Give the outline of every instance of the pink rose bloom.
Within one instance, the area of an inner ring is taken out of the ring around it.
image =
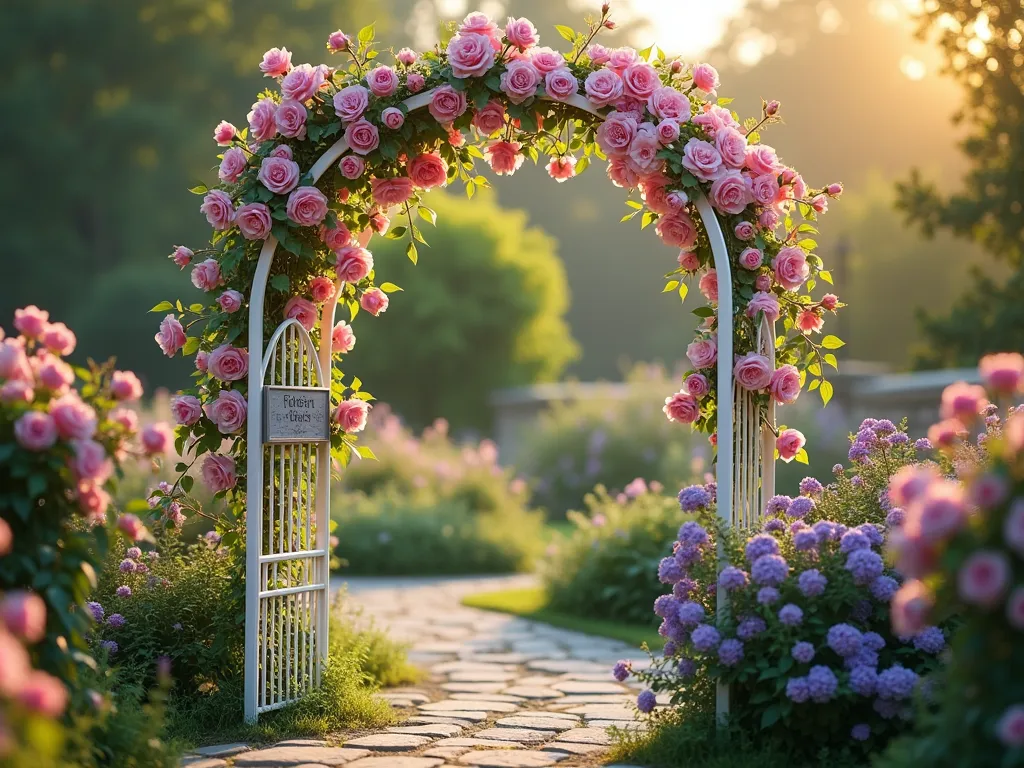
[[[561,53],[548,47],[538,47],[531,51],[530,58],[532,63],[539,72],[546,74],[565,67],[565,59]]]
[[[762,144],[746,146],[744,165],[754,177],[768,175],[775,178],[783,167],[778,160],[776,152],[772,147]]]
[[[611,69],[600,69],[589,74],[584,83],[584,90],[589,101],[596,107],[604,107],[619,99],[623,93],[623,83],[621,77]]]
[[[453,75],[458,78],[481,77],[495,64],[495,50],[487,36],[476,33],[457,34],[449,40],[446,51]]]
[[[138,400],[143,395],[143,388],[142,384],[138,378],[133,372],[127,371],[113,371],[110,388],[114,399],[123,402],[130,402]]]
[[[684,147],[682,163],[683,167],[701,181],[710,181],[718,175],[722,165],[722,158],[716,147],[709,143],[692,137]]]
[[[323,65],[313,66],[309,64],[302,64],[293,68],[284,78],[281,83],[281,91],[284,99],[304,102],[310,99],[322,88],[326,86],[327,68]]]
[[[813,310],[802,310],[797,314],[796,321],[796,326],[803,334],[808,335],[812,333],[818,333],[822,330],[824,322],[823,317]]]
[[[500,88],[509,98],[512,103],[519,104],[535,95],[540,81],[540,74],[528,60],[515,60],[508,63],[505,70],[500,77]]]
[[[395,70],[391,66],[382,65],[376,67],[368,72],[366,76],[366,82],[371,93],[378,98],[385,98],[394,94],[397,90],[399,82],[398,76]]]
[[[406,67],[413,65],[416,61],[418,57],[417,53],[408,47],[404,47],[397,52],[396,58],[399,63]]]
[[[699,279],[699,289],[708,302],[718,302],[718,282],[717,271],[714,269],[710,269]]]
[[[505,108],[503,103],[497,99],[491,99],[484,108],[476,112],[472,120],[472,124],[483,136],[489,136],[504,128],[505,124]]]
[[[18,340],[8,339],[0,343],[0,378],[14,380],[22,380],[28,383],[33,381],[34,374],[23,346]]]
[[[661,86],[656,88],[647,99],[647,107],[650,113],[661,120],[672,120],[678,123],[685,123],[690,119],[691,105],[688,97],[670,86]]]
[[[500,51],[503,47],[501,38],[502,36],[498,26],[485,14],[481,12],[473,12],[466,16],[459,28],[458,32],[462,35],[473,34],[479,34],[488,38],[492,46],[495,51]]]
[[[746,156],[747,141],[745,136],[736,129],[728,126],[716,132],[715,139],[716,147],[721,155],[725,165],[734,169],[739,169],[743,167]]]
[[[245,396],[234,390],[225,390],[221,389],[216,399],[206,404],[204,411],[206,415],[217,427],[219,432],[224,435],[237,433],[245,423],[247,415],[247,402]]]
[[[719,76],[717,71],[711,64],[703,63],[695,66],[693,72],[693,81],[695,86],[706,93],[713,95],[716,91],[720,84]]]
[[[53,719],[61,715],[66,709],[68,700],[68,692],[63,682],[50,674],[33,669],[28,675],[17,694],[17,700],[26,709],[48,718]]]
[[[29,383],[20,380],[12,379],[4,383],[0,388],[0,402],[7,403],[12,403],[19,402],[30,403],[34,398],[34,391]]]
[[[894,596],[891,605],[891,614],[893,630],[898,636],[910,637],[921,631],[926,625],[930,611],[934,602],[934,598],[926,586],[918,580],[911,580],[904,583]]]
[[[186,334],[179,320],[172,314],[167,314],[160,324],[159,330],[154,338],[165,356],[172,357],[186,345]]]
[[[407,177],[394,177],[381,179],[371,178],[371,188],[374,201],[379,205],[386,208],[398,205],[408,200],[413,195],[413,180]]]
[[[290,138],[305,139],[307,114],[305,106],[297,101],[285,100],[278,107],[275,114],[275,123],[280,134]]]
[[[236,312],[241,308],[244,301],[244,296],[239,292],[235,290],[227,290],[218,297],[217,303],[223,311],[230,314]]]
[[[417,72],[410,72],[407,77],[406,84],[411,93],[419,93],[425,86],[426,81],[423,75]]]
[[[759,312],[764,312],[767,319],[771,322],[775,322],[779,317],[781,312],[779,301],[772,293],[759,291],[754,294],[746,309],[747,316],[752,317],[756,317]]]
[[[627,67],[622,74],[624,95],[646,102],[662,84],[656,70],[649,64],[640,62]]]
[[[664,160],[656,156],[661,148],[656,129],[651,123],[644,123],[639,127],[636,135],[630,145],[627,161],[639,174],[646,175],[660,171],[664,165]]]
[[[655,228],[658,235],[665,244],[674,247],[685,250],[691,250],[697,242],[697,229],[695,223],[688,213],[682,212],[662,216],[658,221]]]
[[[316,323],[317,319],[317,313],[316,306],[306,298],[298,296],[294,296],[289,299],[284,309],[283,313],[284,319],[294,319],[298,321],[307,332],[312,330]]]
[[[300,174],[298,164],[289,159],[271,156],[263,159],[258,174],[259,181],[268,189],[276,194],[287,194],[297,186]]]
[[[95,433],[97,425],[97,417],[95,411],[88,405],[83,402],[76,393],[72,392],[51,401],[49,405],[49,412],[56,426],[58,434],[63,438],[68,440],[75,439],[83,440],[92,438]]]
[[[207,362],[208,370],[213,377],[219,380],[229,382],[243,379],[248,374],[249,358],[247,350],[236,348],[230,345],[222,345],[210,353]]]
[[[703,375],[698,373],[694,373],[687,376],[683,384],[684,390],[694,397],[699,399],[707,395],[710,391],[710,385],[708,379]]]
[[[350,154],[343,157],[339,163],[339,169],[344,177],[353,180],[360,178],[363,174],[365,170],[365,160],[357,155]]]
[[[638,123],[632,116],[617,112],[612,112],[599,127],[595,136],[597,142],[603,152],[610,157],[624,157],[629,153],[629,149],[638,131]]]
[[[969,424],[977,418],[980,412],[987,404],[986,392],[982,386],[970,384],[960,381],[946,387],[942,393],[940,407],[940,415],[945,419],[956,419],[965,424]]]
[[[386,311],[389,303],[388,297],[384,292],[377,288],[372,288],[363,293],[360,299],[360,307],[375,317]]]
[[[737,238],[744,241],[752,239],[755,234],[755,230],[754,225],[749,222],[743,221],[736,225],[734,229],[734,233]]]
[[[996,732],[1001,743],[1011,749],[1020,748],[1024,743],[1024,705],[1017,704],[1008,708],[1001,717],[996,726]]]
[[[354,348],[356,341],[355,335],[350,325],[344,321],[338,321],[332,332],[332,346],[335,353],[345,354],[349,352]]]
[[[649,209],[658,214],[669,214],[678,211],[681,207],[670,204],[667,186],[671,182],[667,177],[660,175],[647,177],[641,182],[640,187],[642,198]]]
[[[751,183],[751,191],[754,201],[761,206],[767,206],[772,204],[777,198],[779,193],[779,189],[776,177],[771,174],[765,174],[754,178]]]
[[[328,248],[336,252],[350,244],[352,238],[351,233],[347,227],[339,221],[334,228],[330,228],[322,227],[320,231],[320,238]]]
[[[362,116],[369,104],[369,91],[364,86],[356,84],[348,86],[338,91],[333,98],[333,103],[336,115],[345,123],[354,122]]]
[[[205,460],[202,467],[202,475],[205,483],[214,493],[219,493],[235,487],[237,480],[236,475],[235,462],[232,457],[218,454],[211,454]]]
[[[447,181],[448,165],[437,153],[424,153],[419,155],[410,162],[407,167],[410,179],[415,186],[422,189],[428,189],[445,185]]]
[[[272,216],[269,208],[264,203],[250,203],[239,207],[236,212],[235,222],[244,238],[250,240],[263,240],[270,234],[272,226]]]
[[[220,270],[219,264],[215,259],[211,258],[196,265],[193,269],[191,275],[191,281],[195,287],[203,291],[210,291],[220,286],[223,282]]]
[[[940,449],[949,449],[954,447],[958,441],[967,437],[968,431],[960,421],[956,419],[946,419],[930,427],[927,434],[928,438],[934,446]]]
[[[60,395],[69,389],[75,378],[74,370],[66,363],[49,353],[44,353],[31,359],[32,363],[36,369],[36,376],[42,387]]]
[[[739,260],[740,265],[744,268],[752,271],[758,269],[763,262],[763,253],[757,248],[750,247],[745,249],[740,253]]]
[[[657,124],[657,135],[660,143],[667,146],[678,140],[680,133],[679,123],[672,119],[666,119]]]
[[[286,75],[291,68],[291,58],[292,54],[285,48],[275,48],[270,49],[264,53],[259,69],[263,72],[265,77],[276,77]]]
[[[801,389],[799,371],[792,365],[787,364],[776,369],[772,374],[769,390],[775,401],[781,404],[792,404],[798,399]]]
[[[330,278],[323,276],[316,276],[310,283],[310,292],[315,303],[322,303],[330,299],[335,294],[335,287],[334,283]]]
[[[211,190],[204,198],[200,211],[205,215],[210,226],[217,231],[222,231],[230,228],[234,219],[234,210],[231,197],[221,190]]]
[[[518,142],[497,141],[490,144],[485,150],[485,158],[494,172],[499,175],[511,175],[520,168],[526,157],[520,152],[522,145]]]
[[[108,458],[104,447],[93,440],[78,440],[72,442],[74,450],[74,455],[69,462],[70,468],[78,481],[90,481],[101,484],[106,482],[113,473],[113,464]]]
[[[787,290],[796,290],[805,282],[809,275],[809,268],[805,254],[802,248],[795,246],[790,246],[781,249],[772,263],[776,280]]]
[[[204,350],[200,350],[196,353],[195,360],[195,365],[196,369],[202,372],[206,372],[208,368],[209,353]]]
[[[237,129],[231,123],[222,120],[215,128],[213,135],[214,141],[220,146],[230,146],[237,134]]]
[[[9,524],[4,520],[0,519],[0,556],[6,555],[10,553],[12,549],[13,535]],[[4,654],[0,652],[0,657]],[[0,677],[4,677],[1,673]]]
[[[1006,499],[1008,491],[1007,481],[1000,475],[990,472],[975,476],[970,489],[970,497],[973,504],[982,509],[993,509]]]
[[[553,99],[559,101],[567,101],[578,93],[579,86],[579,82],[571,72],[566,68],[559,68],[546,73],[545,78],[545,90],[548,96]]]
[[[89,524],[94,525],[103,525],[106,521],[106,512],[112,501],[111,496],[99,485],[92,483],[80,483],[76,492],[79,508],[85,515]]]
[[[190,426],[196,423],[202,415],[202,407],[198,398],[190,395],[179,395],[172,399],[171,404],[171,411],[177,424],[186,426]]]
[[[505,36],[512,45],[516,47],[521,51],[525,51],[538,43],[539,38],[537,30],[531,22],[525,18],[516,19],[509,16],[505,29]]]
[[[687,348],[686,355],[691,364],[697,369],[704,369],[713,366],[717,360],[717,344],[715,340],[710,338],[699,338],[689,344]]]
[[[385,126],[392,130],[398,130],[404,125],[405,119],[404,113],[399,109],[395,107],[387,107],[382,111],[381,119]]]
[[[347,35],[339,29],[328,36],[328,48],[332,54],[344,50],[349,46],[350,41]]]
[[[184,246],[175,246],[175,250],[169,257],[175,265],[182,269],[190,263],[194,255],[192,250]]]
[[[250,137],[257,142],[266,141],[273,138],[277,133],[277,127],[275,119],[277,107],[276,103],[270,99],[262,99],[252,105],[251,111],[247,115],[250,131]]]
[[[827,212],[828,208],[828,201],[826,197],[822,195],[817,195],[811,199],[810,204],[813,209],[819,214]]]
[[[690,271],[696,271],[700,266],[700,261],[698,255],[691,251],[681,250],[677,257],[678,264],[685,270]]]
[[[622,157],[610,157],[606,169],[607,175],[614,185],[622,188],[631,189],[636,187],[640,181],[640,177],[626,162]]]
[[[355,284],[366,278],[373,268],[373,260],[371,252],[356,245],[344,247],[337,252],[336,271],[338,279],[345,283]]]
[[[12,635],[30,644],[38,642],[45,636],[46,624],[46,607],[44,601],[35,593],[22,590],[7,592],[0,606],[0,621]]]
[[[312,226],[319,225],[325,218],[328,212],[327,199],[320,190],[312,186],[302,186],[294,190],[289,196],[286,207],[288,218],[302,226]]]
[[[379,146],[379,133],[377,127],[361,118],[347,126],[344,136],[345,140],[353,152],[362,155],[367,155]]]
[[[230,147],[224,154],[218,172],[218,176],[222,181],[230,183],[236,183],[245,169],[247,164],[247,159],[243,150],[238,147]]]
[[[793,429],[785,429],[780,432],[776,440],[776,448],[781,459],[787,463],[792,461],[803,448],[806,443],[806,439],[800,431]]]
[[[448,138],[447,140],[450,145],[457,148],[464,146],[465,142],[465,137],[461,130],[450,123],[446,128],[448,132]]]
[[[174,433],[166,423],[161,422],[157,422],[152,424],[145,426],[140,433],[140,438],[143,449],[148,455],[165,454],[169,452],[173,444]]]
[[[742,175],[737,171],[728,171],[721,174],[713,181],[710,192],[711,201],[715,208],[720,212],[734,215],[743,212],[748,204],[752,201],[750,191]]]
[[[54,420],[50,415],[37,411],[28,411],[16,420],[14,426],[15,441],[23,448],[27,450],[37,452],[49,449],[56,443],[58,436],[58,430]]]
[[[550,177],[561,183],[575,176],[577,171],[575,169],[577,160],[575,156],[569,155],[561,157],[552,157],[547,164],[546,169]]]
[[[611,51],[603,45],[595,43],[586,48],[586,53],[594,64],[598,66],[602,66],[610,61]]]
[[[696,396],[684,389],[665,399],[663,411],[670,422],[692,424],[700,417],[700,407]]]
[[[755,280],[755,290],[762,292],[767,292],[771,290],[772,286],[772,279],[770,275],[764,274],[759,274]]]
[[[451,123],[465,112],[467,107],[466,97],[464,92],[457,91],[448,84],[435,89],[428,108],[431,115],[439,122],[443,124]]]
[[[770,384],[774,368],[773,364],[767,357],[755,352],[749,352],[738,359],[734,366],[734,376],[739,385],[748,390],[755,391],[767,388]]]
[[[628,47],[621,47],[612,50],[609,54],[608,66],[613,70],[621,74],[624,70],[640,61],[640,57],[638,53],[634,48]]]
[[[352,399],[339,402],[334,415],[335,420],[341,427],[343,431],[350,434],[362,431],[365,427],[370,406],[365,401]]]
[[[966,603],[988,607],[992,606],[1001,600],[1007,588],[1011,572],[1009,562],[1002,552],[982,550],[974,553],[965,561],[957,576],[958,593]]]
[[[830,293],[825,295],[822,297],[821,304],[822,308],[829,311],[836,311],[838,304],[838,297],[835,295]]]

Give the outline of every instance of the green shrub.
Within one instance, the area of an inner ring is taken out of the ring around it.
[[[495,512],[475,512],[465,502],[419,494],[415,497],[402,496],[394,492],[381,492],[371,496],[360,494],[337,494],[332,500],[332,515],[338,524],[336,553],[347,566],[346,573],[365,575],[396,575],[503,573],[530,569],[544,533],[542,515],[519,506],[510,506]]]
[[[677,499],[646,490],[630,498],[614,499],[600,485],[586,499],[588,514],[574,511],[568,514],[575,529],[568,535],[557,534],[542,565],[542,573],[553,608],[585,617],[639,624],[653,624],[651,608],[655,599],[664,590],[657,577],[657,565],[682,524],[693,517],[681,513]]]

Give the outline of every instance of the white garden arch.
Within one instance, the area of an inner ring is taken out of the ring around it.
[[[249,366],[248,385],[247,535],[244,714],[249,723],[261,714],[294,702],[317,683],[328,652],[330,444],[264,444],[263,413],[267,373],[280,378],[284,370],[306,371],[293,374],[290,382],[310,387],[315,373],[316,386],[329,389],[336,299],[325,302],[320,318],[321,344],[317,351],[303,328],[293,320],[281,324],[265,347],[263,331],[266,288],[278,241],[269,235],[260,252],[249,301],[249,354],[260,354],[260,364]],[[732,270],[725,238],[713,207],[699,189],[693,192],[695,206],[709,239],[719,285],[717,387],[719,392],[717,484],[718,514],[724,526],[745,526],[754,523],[774,489],[774,405],[769,405],[764,423],[753,394],[733,386],[734,311]],[[314,184],[350,149],[341,138],[315,162],[309,172]],[[764,320],[758,330],[757,348],[774,362],[774,325]],[[409,113],[429,106],[434,89],[408,98],[403,104]],[[601,114],[579,93],[563,103],[601,118]],[[729,711],[728,687],[718,686],[717,709],[720,718]],[[295,523],[298,540],[282,537],[284,526]],[[365,247],[373,232],[368,229],[359,238]],[[278,507],[266,489],[278,489]],[[726,596],[718,592],[719,616]],[[300,481],[297,496],[291,489],[296,479]],[[278,533],[278,549],[273,543],[275,529]]]

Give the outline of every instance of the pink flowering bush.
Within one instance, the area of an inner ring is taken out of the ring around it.
[[[930,430],[931,439],[955,468],[959,478],[944,476],[933,464],[906,468],[892,479],[888,495],[905,510],[904,519],[889,545],[897,568],[907,579],[892,602],[892,622],[895,632],[914,632],[924,624],[955,616],[959,626],[952,640],[950,661],[937,687],[934,705],[923,711],[914,737],[898,744],[890,755],[892,765],[1013,765],[1024,759],[1024,596],[1024,412],[1017,403],[1024,392],[1024,358],[1018,353],[987,356],[979,365],[984,385],[953,384],[944,391],[941,406],[942,421]],[[982,430],[977,443],[968,447],[968,434]]]

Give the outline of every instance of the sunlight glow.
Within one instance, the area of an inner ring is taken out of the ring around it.
[[[927,73],[927,68],[924,62],[911,56],[903,56],[899,64],[901,72],[909,79],[915,81],[923,79]]]

